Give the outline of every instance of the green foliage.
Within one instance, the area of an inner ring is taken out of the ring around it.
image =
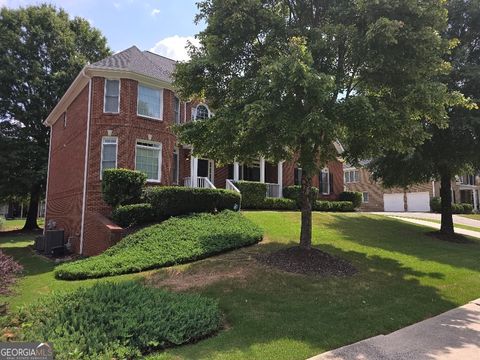
[[[352,202],[348,201],[321,201],[317,200],[313,206],[313,210],[315,211],[334,212],[351,212],[355,210],[354,204]]]
[[[249,181],[236,181],[235,185],[240,191],[242,198],[242,209],[257,209],[261,208],[266,196],[267,189],[267,185],[264,183]]]
[[[185,215],[192,213],[210,212],[226,210],[235,210],[239,209],[241,197],[237,192],[221,189],[188,188],[188,187],[169,186],[159,187],[151,187],[145,190],[144,196],[144,200],[152,205],[157,220],[163,220],[171,216]]]
[[[286,198],[294,200],[297,202],[298,206],[300,206],[301,198],[301,186],[295,185],[293,186],[288,186],[283,189],[283,196]],[[319,189],[315,187],[312,187],[311,190],[312,194],[311,199],[312,197],[312,204],[318,197],[319,193]]]
[[[297,202],[291,199],[283,198],[276,198],[266,197],[261,205],[261,209],[266,210],[296,210],[298,209]]]
[[[112,215],[112,219],[119,225],[123,227],[127,227],[133,225],[140,225],[149,223],[154,221],[155,217],[154,213],[153,208],[150,204],[142,203],[140,204],[135,204],[120,206],[113,210]]]
[[[5,228],[6,224],[6,219],[2,216],[0,216],[0,230],[3,230]]]
[[[49,128],[42,123],[53,109],[77,75],[87,63],[95,63],[110,54],[105,37],[86,20],[78,17],[70,18],[66,12],[50,5],[41,5],[16,8],[0,7],[0,31],[1,37],[0,68],[0,150],[0,197],[7,195],[31,196],[29,219],[35,215],[39,199],[45,190],[49,141]]]
[[[132,204],[140,201],[142,195],[142,191],[148,177],[142,172],[126,169],[107,169],[103,172],[102,179],[102,194],[105,202],[114,208],[120,205]]]
[[[452,208],[452,213],[455,214],[471,214],[473,211],[473,205],[472,205],[468,203],[453,203],[451,204]],[[431,211],[437,213],[441,213],[442,209],[441,204],[441,198],[439,197],[435,197],[431,198],[430,203]]]
[[[338,200],[341,201],[349,201],[353,203],[354,208],[358,208],[361,206],[363,199],[363,195],[361,192],[345,191],[341,193],[340,194]]]
[[[207,257],[214,254],[256,243],[262,239],[262,230],[237,212],[225,211],[216,215],[210,214],[198,214],[185,217],[172,218],[160,224],[148,227],[128,236],[102,254],[91,258],[70,263],[63,264],[56,268],[55,275],[58,279],[65,279],[69,280],[93,278],[136,272],[183,263]]]
[[[147,287],[135,282],[111,283],[96,283],[91,288],[80,288],[74,292],[54,294],[20,310],[18,321],[24,329],[24,341],[48,341],[54,344],[55,358],[60,360],[83,359],[139,359],[144,354],[155,350],[179,345],[201,339],[216,332],[220,328],[221,315],[216,301],[193,294],[174,294],[161,290]]]

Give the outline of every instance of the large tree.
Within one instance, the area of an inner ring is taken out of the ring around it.
[[[225,163],[235,159],[248,162],[260,156],[276,161],[297,158],[302,171],[301,231],[300,245],[308,249],[311,245],[312,216],[311,212],[312,178],[335,154],[331,143],[338,139],[343,141],[352,156],[370,156],[387,149],[406,149],[423,142],[426,134],[419,121],[426,118],[432,123],[444,123],[446,116],[444,104],[448,96],[447,87],[436,79],[449,68],[443,57],[450,44],[439,35],[445,30],[447,16],[441,0],[414,1],[402,0],[325,1],[275,0],[206,0],[199,3],[198,21],[205,20],[207,28],[198,34],[200,47],[190,47],[191,61],[177,66],[175,83],[184,98],[200,97],[206,99],[215,111],[215,116],[205,121],[189,123],[179,130],[182,141],[191,144],[197,154]]]
[[[480,111],[477,106],[480,102],[480,0],[449,0],[447,6],[449,13],[449,24],[445,34],[448,39],[458,44],[448,55],[446,59],[452,63],[452,71],[442,79],[448,86],[451,91],[459,91],[471,100],[467,105],[448,108],[449,123],[447,128],[425,123],[425,130],[429,135],[429,139],[424,143],[411,152],[403,153],[393,152],[387,153],[369,164],[375,177],[383,181],[386,186],[399,186],[406,187],[414,184],[439,179],[441,184],[441,232],[445,234],[454,234],[454,228],[452,214],[452,205],[451,182],[454,176],[466,172],[476,172],[480,167]]]
[[[39,200],[45,189],[48,156],[49,136],[49,129],[42,123],[56,104],[85,64],[100,60],[110,54],[105,38],[84,19],[76,17],[71,19],[66,12],[49,5],[40,5],[17,9],[10,9],[3,7],[0,11],[0,180],[0,197],[16,195],[21,196],[29,195],[30,201],[25,229],[37,229],[37,212]]]

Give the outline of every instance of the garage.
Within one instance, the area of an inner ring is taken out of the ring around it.
[[[416,192],[412,193],[407,193],[407,208],[409,212],[429,212],[430,210],[430,196],[428,192]]]
[[[384,211],[389,212],[404,212],[404,194],[402,193],[394,193],[392,194],[385,194],[383,195],[384,203]]]

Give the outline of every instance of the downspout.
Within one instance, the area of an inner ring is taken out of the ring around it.
[[[45,219],[47,219],[48,201],[49,177],[50,175],[51,151],[52,145],[52,140],[53,126],[50,126],[49,143],[49,152],[48,156],[47,173],[46,187],[45,196]],[[43,234],[45,235],[48,223],[44,225]]]
[[[80,254],[83,254],[84,238],[85,217],[86,209],[86,197],[87,183],[88,161],[89,150],[90,134],[91,110],[92,86],[92,80],[90,77],[89,82],[88,100],[87,113],[87,130],[85,148],[84,173],[83,195],[82,208],[81,224],[80,243]]]

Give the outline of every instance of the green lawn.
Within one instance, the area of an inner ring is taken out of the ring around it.
[[[470,218],[476,220],[480,220],[480,214],[465,214],[460,216]]]
[[[5,221],[5,225],[0,231],[9,231],[22,229],[25,224],[26,219],[14,219],[12,220],[7,220]],[[44,218],[39,218],[38,221],[38,225],[41,227],[45,226],[44,225]]]
[[[225,315],[225,329],[216,336],[196,343],[152,355],[148,359],[304,359],[319,353],[375,335],[384,334],[463,304],[478,297],[480,292],[480,242],[465,244],[448,243],[426,236],[427,228],[380,216],[357,214],[339,214],[315,213],[313,234],[315,246],[352,262],[360,272],[349,278],[327,278],[289,274],[265,267],[254,260],[255,253],[271,251],[295,244],[298,237],[300,213],[278,212],[246,212],[245,215],[265,229],[266,238],[261,244],[182,266],[137,274],[138,278],[145,277],[147,284],[165,287],[178,291],[197,292],[216,299]],[[59,289],[70,289],[100,280],[70,282],[55,280],[52,273],[53,265],[34,256],[25,247],[31,238],[27,236],[20,236],[10,241],[0,237],[0,245],[27,265],[28,275],[20,281],[17,294],[7,299],[14,306],[29,302],[38,295]],[[133,276],[121,276],[107,279],[125,279]]]
[[[454,225],[454,229],[455,228],[470,230],[480,232],[480,227],[471,226],[462,224],[455,223]],[[416,218],[414,219],[425,221],[434,223],[438,224],[442,224],[440,220],[423,218]],[[462,216],[464,216],[463,214]]]

